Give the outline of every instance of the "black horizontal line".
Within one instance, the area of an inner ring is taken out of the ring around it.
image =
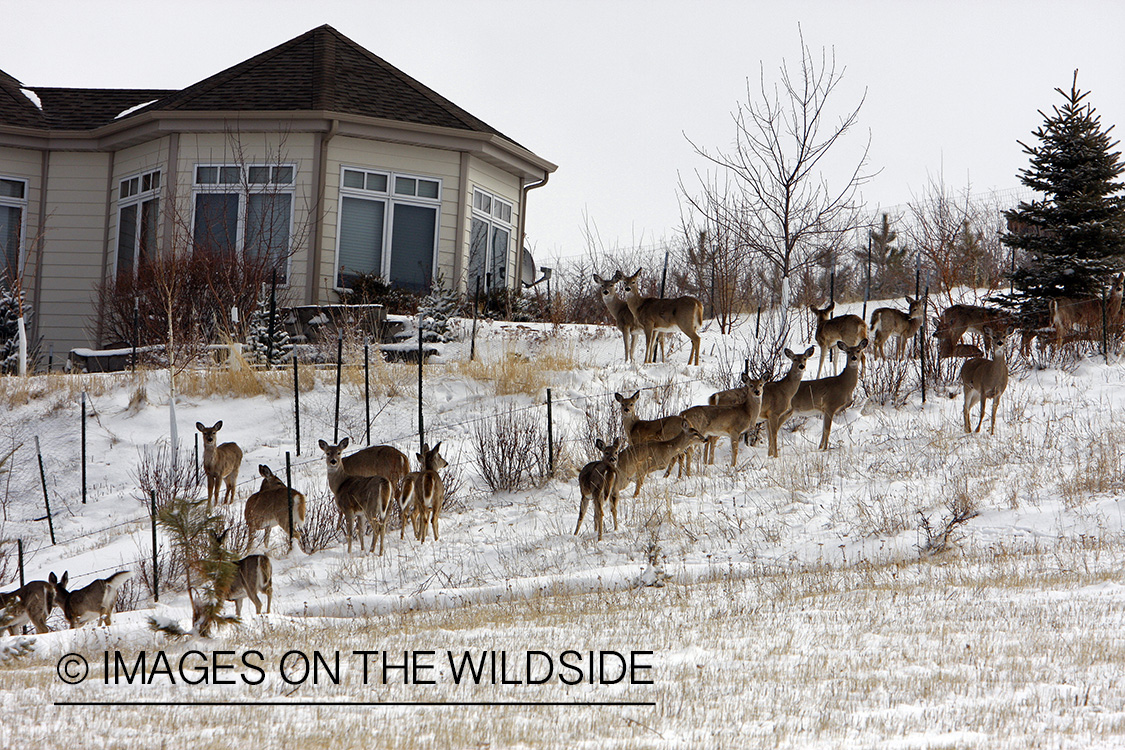
[[[363,706],[369,707],[382,706],[420,706],[483,707],[491,706],[500,707],[510,706],[521,707],[655,707],[655,702],[651,701],[437,701],[120,701],[57,701],[52,705],[59,706],[90,707],[185,706],[309,706],[332,707]]]

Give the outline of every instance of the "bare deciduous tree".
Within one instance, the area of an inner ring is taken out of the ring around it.
[[[712,151],[691,142],[697,153],[734,177],[732,192],[722,201],[715,194],[715,183],[700,176],[702,195],[696,198],[680,185],[690,207],[716,225],[727,227],[745,248],[770,265],[779,279],[782,308],[789,307],[789,276],[839,245],[857,223],[858,188],[874,176],[865,172],[870,138],[852,168],[844,172],[843,186],[831,187],[825,174],[826,158],[855,127],[863,101],[834,123],[828,105],[845,72],[836,65],[834,53],[822,51],[818,62],[801,36],[800,68],[793,72],[783,63],[779,82],[769,87],[762,71],[757,96],[747,82],[747,100],[732,114],[736,136],[731,151]]]

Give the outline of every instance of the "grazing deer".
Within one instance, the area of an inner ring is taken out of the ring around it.
[[[376,539],[380,540],[380,555],[383,551],[387,516],[395,496],[395,489],[391,480],[382,475],[362,476],[349,474],[347,457],[341,455],[348,442],[346,436],[338,445],[330,445],[323,440],[318,440],[318,445],[325,454],[329,486],[344,523],[348,554],[352,552],[353,538],[358,534],[360,551],[364,548],[362,523],[366,520],[372,531],[371,551],[374,551]]]
[[[404,482],[402,498],[402,513],[403,527],[401,533],[404,537],[407,517],[409,515],[413,523],[416,539],[424,543],[426,539],[427,525],[432,526],[435,542],[439,537],[439,518],[444,500],[445,487],[438,470],[448,466],[447,461],[439,455],[440,441],[431,449],[427,444],[423,444],[421,453],[416,454],[420,465],[420,471],[408,474]]]
[[[872,314],[870,328],[872,337],[873,355],[878,358],[884,358],[884,344],[892,336],[897,336],[896,349],[896,358],[901,360],[905,352],[907,342],[918,333],[923,323],[923,299],[915,299],[905,296],[909,311],[905,313],[893,308],[883,307],[875,309]]]
[[[642,269],[638,269],[632,276],[622,276],[625,286],[627,304],[637,323],[645,332],[645,364],[653,362],[655,358],[655,347],[658,333],[669,332],[677,328],[691,340],[692,346],[689,356],[689,365],[699,365],[701,342],[698,330],[702,325],[703,315],[703,307],[699,300],[689,296],[682,296],[674,299],[642,297],[639,291],[638,279]]]
[[[262,613],[260,595],[264,593],[267,597],[266,614],[271,612],[273,591],[272,582],[272,564],[268,556],[260,553],[244,557],[237,562],[237,570],[232,584],[226,596],[226,600],[235,602],[237,616],[241,617],[242,599],[249,598],[254,605],[257,615]]]
[[[817,318],[815,334],[815,340],[821,351],[817,375],[818,380],[821,376],[825,358],[832,347],[841,342],[847,347],[856,347],[861,340],[866,340],[868,335],[867,327],[862,318],[856,315],[850,314],[832,317],[831,314],[835,307],[834,302],[822,309],[809,305]],[[862,364],[865,372],[865,357],[863,357]]]
[[[59,603],[71,628],[77,628],[92,620],[104,621],[105,626],[111,625],[111,616],[121,586],[135,575],[133,571],[119,571],[107,578],[95,580],[84,588],[71,592],[66,587],[68,580],[68,572],[64,572],[60,580],[53,572],[49,576],[49,582],[55,586]]]
[[[1065,298],[1058,298],[1050,302],[1051,321],[1056,333],[1056,346],[1061,346],[1065,337],[1076,329],[1092,332],[1100,329],[1103,323],[1103,303],[1100,298],[1077,300]],[[1125,291],[1125,273],[1115,276],[1108,298],[1105,304],[1104,321],[1108,328],[1120,328],[1122,321],[1122,298]]]
[[[741,374],[743,396],[742,403],[731,405],[708,405],[691,407],[680,414],[695,431],[707,438],[705,457],[707,463],[714,463],[715,445],[719,436],[729,436],[731,443],[731,466],[735,467],[737,460],[739,437],[758,421],[761,405],[762,389],[765,381],[758,379],[750,379],[747,373]]]
[[[259,465],[259,472],[263,478],[260,488],[246,500],[244,516],[248,531],[247,535],[246,552],[252,547],[254,537],[258,531],[264,529],[263,548],[268,549],[268,540],[272,526],[276,526],[288,532],[289,518],[289,501],[291,496],[293,511],[293,533],[291,538],[295,538],[298,531],[303,527],[306,514],[306,498],[302,493],[290,488],[283,482],[265,465]]]
[[[6,612],[13,618],[5,624],[0,620],[0,634],[7,630],[9,635],[17,635],[17,629],[29,622],[33,624],[37,633],[50,632],[45,620],[58,602],[55,584],[44,581],[30,581],[20,588],[10,592],[0,592],[0,617]]]
[[[980,431],[983,420],[987,399],[992,398],[991,420],[989,434],[994,434],[998,402],[1008,383],[1009,372],[1006,360],[1007,336],[1001,336],[995,341],[992,358],[988,359],[981,357],[968,360],[961,368],[960,377],[964,391],[963,414],[964,427],[966,434],[972,432],[970,414],[972,408],[979,400],[981,407],[976,432]],[[991,338],[991,330],[985,334]]]
[[[595,447],[604,454],[601,460],[588,463],[580,472],[578,480],[581,497],[578,519],[574,534],[578,534],[585,516],[588,506],[592,501],[594,508],[594,523],[598,538],[598,542],[602,540],[604,525],[604,506],[608,502],[614,521],[614,529],[618,529],[617,507],[618,503],[617,472],[620,437],[607,446],[601,439],[595,440]]]
[[[967,332],[974,331],[984,338],[986,347],[990,349],[992,345],[991,334],[985,334],[986,330],[1005,332],[1011,329],[1013,322],[1011,316],[1003,310],[970,305],[958,304],[946,308],[939,317],[934,336],[939,340],[939,352],[941,357],[953,357],[957,346]]]
[[[864,338],[858,345],[848,346],[842,341],[837,343],[838,348],[846,353],[845,369],[839,375],[801,382],[792,400],[790,414],[817,412],[823,414],[823,426],[819,448],[827,451],[833,418],[852,404],[854,391],[859,379],[859,363],[868,344],[868,339]]]
[[[665,468],[665,477],[669,476],[673,463],[678,461],[682,464],[683,455],[697,443],[702,444],[708,442],[705,437],[685,422],[685,428],[677,435],[671,439],[645,442],[631,445],[618,453],[615,488],[618,492],[626,488],[630,481],[635,481],[634,497],[638,496],[644,481],[650,472]],[[690,477],[690,463],[687,473]]]
[[[220,483],[225,482],[226,490],[224,505],[232,502],[243,453],[240,447],[232,442],[217,444],[217,433],[222,427],[223,423],[220,419],[213,427],[207,428],[200,422],[196,423],[197,430],[203,434],[204,449],[203,456],[203,466],[207,481],[207,496],[208,508],[212,503],[212,498],[217,504],[219,496]]]
[[[802,377],[807,365],[807,361],[815,351],[815,347],[811,346],[803,353],[797,354],[786,348],[783,353],[793,362],[790,369],[782,379],[768,383],[763,388],[759,421],[766,421],[769,438],[769,457],[778,457],[778,433],[781,426],[792,413],[792,401],[802,382]]]

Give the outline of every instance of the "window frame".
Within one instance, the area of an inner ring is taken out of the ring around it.
[[[0,207],[9,208],[16,208],[20,210],[19,225],[17,229],[16,276],[20,276],[26,257],[26,232],[28,217],[30,183],[28,179],[0,173],[0,179],[22,185],[22,197],[18,198],[7,196],[0,196]],[[2,258],[3,263],[0,267],[0,280],[3,280],[6,270],[6,258]]]
[[[289,288],[293,269],[293,249],[296,207],[296,189],[299,166],[294,162],[247,162],[242,164],[225,162],[196,162],[192,169],[191,223],[193,245],[198,211],[198,196],[202,194],[235,194],[238,198],[236,217],[234,256],[240,260],[245,260],[250,196],[264,194],[289,196],[289,211],[287,237],[287,245],[284,249],[285,265],[284,280],[278,285],[283,288]],[[265,168],[269,170],[269,178],[265,181],[250,181],[251,171]],[[200,182],[200,169],[216,169],[216,181]],[[275,173],[288,168],[290,179],[285,183],[274,179]],[[237,170],[237,179],[233,181],[220,181],[224,174],[231,175],[230,170]]]
[[[504,259],[504,288],[514,288],[508,274],[514,275],[514,269],[511,264],[512,245],[515,234],[512,218],[515,212],[515,203],[475,184],[471,187],[469,256],[466,263],[466,274],[471,265],[472,243],[472,220],[482,221],[488,227],[485,242],[486,257],[484,267],[486,292],[498,287],[496,270],[497,266],[488,259],[492,257],[494,239],[497,228],[507,232],[508,238]],[[488,274],[492,274],[492,284],[487,284]],[[472,286],[472,279],[466,276],[466,284]]]
[[[342,286],[340,262],[342,229],[344,220],[343,199],[348,198],[383,202],[382,250],[379,269],[375,272],[389,284],[396,283],[390,277],[392,260],[394,253],[393,245],[395,206],[400,204],[433,209],[435,213],[431,272],[429,282],[431,289],[439,270],[439,247],[441,228],[441,212],[444,187],[442,178],[415,173],[380,168],[341,164],[339,175],[333,278],[333,288],[337,293],[350,291],[350,287]],[[345,181],[348,172],[363,174],[364,188],[346,186]],[[436,185],[436,197],[418,196],[418,186],[421,182]],[[369,174],[386,178],[385,188],[381,190],[367,188]],[[406,181],[413,180],[415,189],[413,194],[397,193],[399,179]]]
[[[133,240],[133,253],[132,274],[135,279],[141,264],[140,252],[141,234],[144,204],[156,200],[156,226],[160,225],[162,189],[164,185],[163,170],[158,168],[127,174],[118,180],[117,207],[114,248],[114,274],[115,278],[121,271],[121,244],[122,214],[123,210],[133,206],[137,206],[137,216],[135,222],[135,234]],[[126,185],[135,182],[134,190],[123,197]],[[153,240],[153,250],[156,250],[159,239],[159,230]],[[143,187],[146,177],[151,186],[144,191]],[[155,188],[151,184],[155,176],[156,182]]]

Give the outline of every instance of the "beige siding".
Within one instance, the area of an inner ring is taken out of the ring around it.
[[[111,160],[110,154],[95,153],[53,152],[50,156],[46,202],[46,221],[42,267],[42,297],[39,303],[39,334],[60,353],[76,346],[89,346],[95,343],[87,331],[94,323],[94,289],[101,276],[106,219],[105,214],[105,191]]]
[[[447,285],[452,282],[454,252],[457,223],[457,203],[461,199],[459,187],[460,159],[459,152],[375,141],[349,137],[337,137],[330,140],[327,160],[324,211],[324,228],[319,276],[319,287],[323,299],[324,289],[333,289],[335,282],[339,192],[342,167],[352,167],[392,172],[441,179],[441,202],[439,212],[437,267],[444,277]]]
[[[303,303],[308,263],[308,254],[315,214],[313,205],[314,195],[315,136],[307,133],[278,134],[274,133],[242,133],[237,135],[215,134],[183,134],[179,141],[177,174],[175,182],[178,199],[174,220],[178,228],[192,227],[194,167],[199,164],[223,165],[292,164],[296,167],[294,190],[292,232],[292,256],[290,260],[288,289],[282,290],[283,303]]]

